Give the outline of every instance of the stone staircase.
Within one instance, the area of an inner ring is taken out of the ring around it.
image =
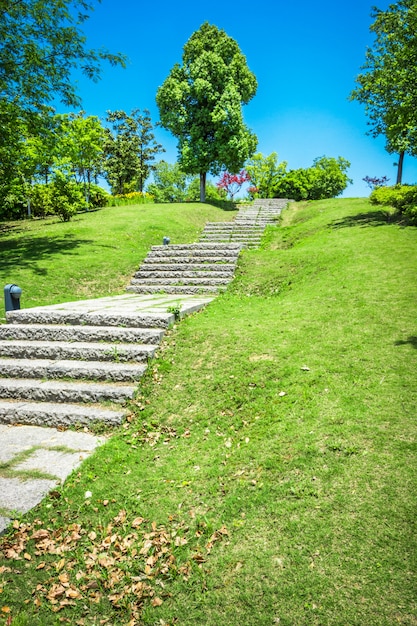
[[[143,294],[163,292],[170,294],[214,294],[226,289],[227,285],[233,278],[239,254],[241,250],[241,245],[236,243],[227,244],[226,243],[201,243],[181,245],[153,246],[140,268],[135,274],[127,290],[131,292]]]
[[[232,279],[241,248],[258,246],[265,226],[275,222],[287,200],[259,201],[251,207],[241,209],[233,223],[206,224],[200,244],[154,246],[132,279],[126,295],[8,312],[6,325],[0,325],[0,423],[10,424],[14,423],[64,427],[102,422],[108,425],[121,424],[125,415],[123,405],[134,396],[138,385],[166,330],[176,319],[205,306],[218,292],[225,290]]]
[[[122,314],[118,320],[115,316],[104,325],[91,325],[84,323],[82,316],[74,320],[75,315],[55,315],[55,323],[44,323],[44,313],[40,310],[27,309],[8,313],[8,325],[0,325],[0,422],[55,426],[86,425],[99,421],[111,425],[121,423],[125,414],[124,409],[116,407],[134,396],[138,382],[146,370],[148,360],[153,356],[169,322],[167,318],[161,318],[157,327],[142,328],[138,319],[138,326],[124,327],[126,320]]]
[[[241,209],[233,222],[210,222],[206,224],[201,237],[201,242],[220,243],[237,243],[243,248],[257,248],[260,244],[263,232],[267,225],[275,225],[282,210],[288,202],[287,200],[273,199],[275,200],[255,200],[251,206],[239,208]]]

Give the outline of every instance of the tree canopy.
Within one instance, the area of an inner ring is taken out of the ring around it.
[[[114,65],[126,63],[124,57],[119,54],[113,54],[105,49],[95,50],[86,48],[86,39],[81,28],[93,9],[93,5],[85,0],[0,0],[0,98],[2,102],[12,103],[22,111],[37,111],[58,96],[66,106],[80,106],[80,100],[70,73],[75,69],[79,69],[91,79],[96,80],[100,77],[100,64],[104,59]]]
[[[372,136],[384,135],[386,139],[386,148],[389,153],[396,153],[400,155],[398,166],[397,183],[401,183],[403,158],[405,153],[417,157],[417,0],[401,0],[390,5],[385,12],[375,8],[372,14],[374,21],[370,28],[375,36],[373,46],[367,50],[365,63],[362,67],[363,72],[356,77],[357,88],[351,92],[351,98],[365,105],[365,111],[369,119]]]
[[[188,174],[200,174],[200,200],[204,202],[206,177],[207,173],[216,175],[224,168],[235,174],[242,168],[245,162],[256,150],[257,138],[246,126],[243,119],[242,105],[248,103],[256,93],[257,85],[256,76],[249,70],[245,57],[240,50],[237,42],[215,26],[205,22],[190,38],[183,48],[182,65],[175,64],[165,81],[158,90],[156,98],[159,109],[162,126],[169,130],[178,140],[178,158],[181,169]]]

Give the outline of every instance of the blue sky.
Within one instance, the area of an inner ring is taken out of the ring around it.
[[[387,176],[393,185],[396,176],[395,155],[386,154],[383,138],[374,139],[367,135],[367,119],[362,106],[348,99],[365,57],[366,48],[372,44],[372,36],[369,31],[372,5],[385,10],[390,2],[383,0],[354,0],[339,2],[332,0],[267,0],[230,2],[219,0],[200,2],[185,0],[169,1],[101,0],[83,28],[89,47],[102,47],[128,55],[129,61],[126,70],[103,65],[102,78],[98,84],[79,77],[79,90],[86,113],[104,118],[107,110],[121,109],[129,112],[134,108],[149,109],[154,123],[159,119],[154,95],[174,64],[181,61],[183,45],[205,20],[223,29],[237,41],[258,81],[258,91],[254,98],[244,109],[245,121],[258,137],[258,151],[266,155],[276,151],[280,161],[287,161],[289,169],[310,166],[314,158],[322,156],[335,157],[342,156],[351,162],[349,174],[353,182],[342,195],[350,197],[368,196],[370,190],[362,180],[366,176]],[[167,151],[161,158],[173,163],[177,156],[175,139],[165,130],[157,129],[156,135]],[[406,156],[403,182],[417,183],[417,159]]]

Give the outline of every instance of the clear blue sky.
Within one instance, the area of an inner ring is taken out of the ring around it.
[[[287,161],[289,169],[310,166],[315,156],[344,157],[352,163],[349,172],[353,182],[343,194],[350,197],[367,196],[370,190],[362,180],[366,176],[388,176],[393,185],[396,177],[395,156],[385,153],[383,138],[374,139],[367,135],[367,119],[362,106],[348,98],[365,57],[365,49],[373,43],[370,31],[372,5],[385,10],[390,2],[386,0],[352,0],[345,2],[330,0],[267,0],[231,2],[216,0],[201,2],[187,0],[148,2],[137,0],[101,0],[83,28],[89,47],[98,48],[104,46],[112,52],[122,52],[130,58],[126,70],[103,65],[102,78],[98,84],[79,78],[79,91],[87,114],[104,118],[106,110],[148,108],[155,123],[159,118],[154,95],[174,64],[181,61],[183,45],[205,20],[216,25],[237,41],[258,81],[258,91],[254,98],[244,109],[245,122],[258,136],[258,150],[266,155],[276,151],[280,161]],[[175,139],[162,128],[156,131],[158,141],[164,145],[166,152],[161,158],[173,163],[177,156]],[[403,181],[417,183],[417,159],[406,156]]]

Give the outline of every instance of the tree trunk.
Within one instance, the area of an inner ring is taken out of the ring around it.
[[[404,157],[404,151],[401,151],[399,155],[398,167],[397,172],[397,177],[396,184],[401,184],[402,182],[403,165]]]
[[[206,198],[206,172],[202,172],[204,173],[200,173],[200,202],[205,202]]]

